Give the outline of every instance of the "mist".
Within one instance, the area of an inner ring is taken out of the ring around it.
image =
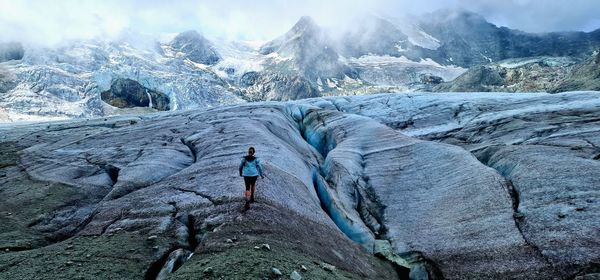
[[[531,32],[565,31],[574,30],[589,31],[600,28],[600,1],[592,0],[507,0],[422,0],[418,1],[396,0],[362,0],[350,1],[334,0],[325,2],[316,0],[298,1],[271,0],[257,1],[232,0],[224,2],[210,1],[173,1],[143,0],[119,1],[115,0],[95,1],[76,1],[0,0],[0,41],[16,41],[41,44],[56,44],[66,40],[100,38],[116,38],[125,32],[133,32],[156,36],[162,36],[193,29],[201,32],[210,37],[219,37],[227,39],[264,41],[275,38],[289,29],[303,15],[312,16],[319,24],[328,27],[351,27],[354,19],[366,14],[374,14],[391,17],[397,17],[408,14],[417,15],[441,9],[466,9],[481,14],[494,24]]]

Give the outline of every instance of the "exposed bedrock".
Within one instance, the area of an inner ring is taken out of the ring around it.
[[[5,68],[0,66],[0,93],[5,93],[11,90],[17,86],[18,84],[16,77],[10,70],[5,69]]]
[[[14,60],[21,60],[23,57],[25,52],[23,47],[21,43],[15,42],[3,42],[1,43],[0,44],[0,62],[2,62]]]
[[[182,56],[194,62],[209,65],[213,65],[223,59],[211,42],[202,35],[196,31],[191,30],[178,34],[168,45],[175,51],[180,52]]]
[[[136,81],[128,79],[117,79],[112,82],[110,89],[101,93],[101,99],[105,102],[115,107],[121,108],[144,107],[148,107],[163,111],[169,110],[169,98],[166,94],[149,89],[143,86]]]

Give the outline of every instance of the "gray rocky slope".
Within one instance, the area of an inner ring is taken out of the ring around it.
[[[498,92],[502,91],[509,92],[560,92],[578,90],[600,90],[600,51],[596,51],[594,54],[581,61],[568,57],[540,57],[505,60],[495,63],[473,67],[455,79],[432,87],[432,91],[443,92],[453,91],[458,92]]]
[[[274,265],[286,275],[296,270],[308,279],[370,278],[375,279],[589,279],[599,272],[600,250],[600,162],[600,134],[598,110],[600,98],[597,92],[577,92],[561,94],[422,94],[418,93],[310,99],[291,103],[259,103],[226,107],[202,111],[188,111],[115,118],[2,126],[0,169],[0,243],[0,278],[44,279],[75,278],[171,279],[269,277]],[[258,200],[248,212],[242,213],[242,181],[237,175],[237,165],[246,148],[254,144],[263,160],[267,178],[258,182]]]

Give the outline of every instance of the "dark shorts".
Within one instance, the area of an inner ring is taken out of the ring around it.
[[[251,186],[255,184],[258,177],[259,176],[244,176],[244,179],[246,190],[249,191]]]

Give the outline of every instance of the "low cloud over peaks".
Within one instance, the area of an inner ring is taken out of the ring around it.
[[[367,14],[377,14],[396,18],[405,14],[421,14],[440,9],[466,9],[480,14],[495,24],[531,32],[578,30],[589,31],[600,27],[600,1],[592,0],[461,0],[423,0],[419,1],[397,0],[360,0],[352,1],[334,0],[325,2],[316,0],[298,1],[271,0],[255,1],[234,0],[222,2],[204,0],[186,1],[131,0],[77,1],[73,0],[53,1],[29,0],[0,0],[0,41],[21,41],[45,44],[55,44],[65,40],[102,37],[113,38],[125,30],[150,34],[176,33],[191,29],[198,30],[209,36],[243,40],[270,40],[287,31],[301,16],[308,15],[324,26],[347,26],[352,24],[354,18]]]

